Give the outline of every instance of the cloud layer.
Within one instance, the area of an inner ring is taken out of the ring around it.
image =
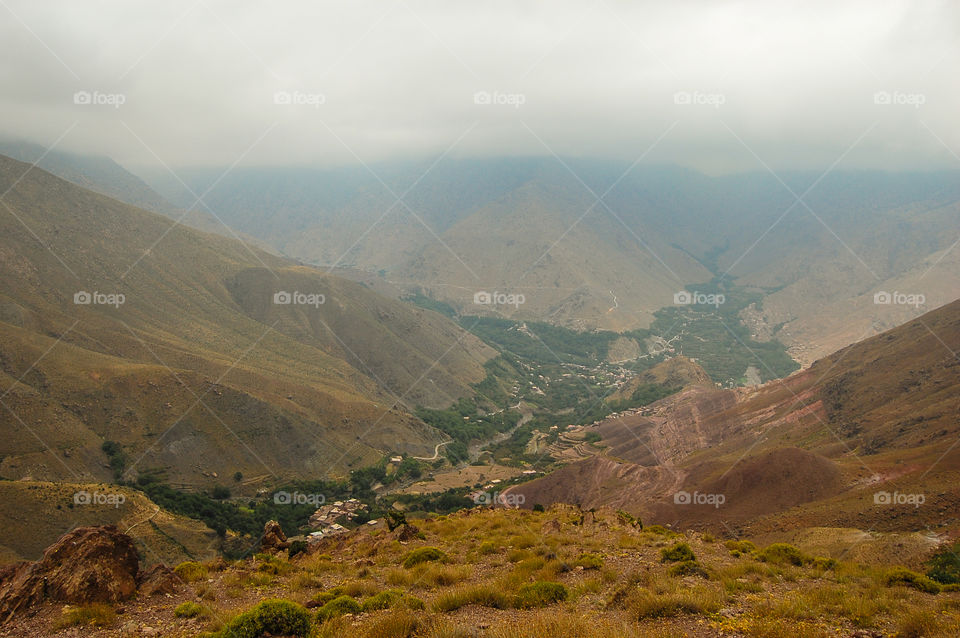
[[[473,3],[411,0],[342,3],[303,1],[272,3],[210,0],[154,3],[5,0],[0,7],[0,134],[110,156],[127,165],[336,164],[442,154],[595,156],[687,165],[710,172],[841,166],[898,169],[960,168],[960,84],[955,80],[960,56],[960,4],[952,2],[618,2],[614,0]]]

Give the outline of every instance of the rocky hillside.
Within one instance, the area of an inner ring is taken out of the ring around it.
[[[146,469],[163,471],[170,482],[192,486],[211,485],[237,473],[269,480],[290,476],[340,474],[394,452],[429,454],[442,437],[411,414],[414,405],[446,406],[484,378],[483,364],[494,351],[441,315],[380,296],[357,284],[278,258],[233,240],[173,225],[170,220],[92,192],[12,159],[0,157],[0,187],[8,210],[0,216],[0,362],[6,435],[0,445],[0,477],[15,479],[109,480],[118,472],[102,449],[107,441],[119,446],[114,452],[127,479]]]
[[[267,636],[389,638],[432,638],[471,636],[482,638],[648,638],[667,636],[760,638],[795,634],[805,638],[907,636],[952,637],[960,623],[960,592],[920,573],[935,548],[914,555],[885,552],[883,563],[866,564],[819,554],[783,542],[759,546],[747,539],[723,538],[692,532],[683,534],[639,521],[622,512],[555,506],[546,511],[479,509],[403,523],[391,531],[381,522],[312,543],[287,539],[274,523],[267,526],[261,553],[240,561],[183,562],[172,569],[139,565],[129,538],[110,527],[76,529],[49,548],[40,561],[0,572],[0,636],[203,636],[229,638]],[[905,545],[905,539],[875,539],[878,549]]]
[[[510,493],[525,494],[527,506],[571,501],[586,507],[613,505],[654,520],[724,529],[776,532],[813,526],[853,527],[892,531],[932,529],[944,534],[958,529],[960,453],[955,446],[960,406],[960,300],[905,325],[842,350],[791,376],[756,387],[725,390],[695,385],[651,405],[641,413],[615,416],[596,426],[606,450],[586,460],[563,467],[537,480],[510,488]]]

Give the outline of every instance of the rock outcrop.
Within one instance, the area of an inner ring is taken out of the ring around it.
[[[287,538],[278,522],[274,520],[270,520],[265,525],[263,534],[260,541],[261,549],[265,552],[285,551],[289,546]]]
[[[138,590],[139,559],[132,538],[122,533],[114,526],[76,528],[63,536],[46,550],[40,561],[20,563],[0,572],[0,623],[7,622],[15,614],[45,600],[78,604],[96,602],[116,602],[129,598]]]

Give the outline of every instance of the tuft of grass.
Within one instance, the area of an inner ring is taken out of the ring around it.
[[[116,612],[112,606],[102,603],[90,604],[67,608],[63,615],[55,624],[56,629],[64,629],[70,627],[106,627],[112,624],[116,618]]]
[[[539,581],[526,584],[520,587],[515,598],[514,605],[518,608],[524,609],[528,608],[541,607],[560,602],[566,600],[569,594],[565,586],[559,583],[546,581]]]
[[[473,586],[461,587],[440,595],[433,601],[432,610],[439,612],[450,612],[469,605],[476,605],[498,609],[505,609],[510,606],[508,597],[498,588],[488,585],[475,585]]]
[[[603,559],[600,555],[593,553],[582,553],[578,558],[575,565],[582,567],[587,570],[592,569],[596,569],[598,570],[602,568],[604,563]]]
[[[208,572],[207,568],[201,563],[193,561],[186,561],[177,565],[174,569],[175,574],[186,582],[195,582],[207,578]]]
[[[472,568],[466,565],[456,566],[449,566],[433,564],[428,564],[417,574],[418,580],[434,587],[445,587],[453,585],[463,581],[470,577],[473,572]]]
[[[902,567],[897,567],[888,571],[884,577],[884,583],[887,587],[901,585],[926,593],[933,594],[937,594],[941,592],[941,586],[936,582],[926,576],[917,573]]]
[[[174,613],[175,617],[186,618],[205,617],[211,614],[210,610],[204,606],[195,602],[188,601],[181,604],[175,608]]]
[[[798,548],[793,545],[786,543],[774,543],[757,552],[755,557],[764,562],[780,565],[788,564],[796,566],[801,566],[805,563],[811,560]]]
[[[683,542],[679,542],[670,547],[661,550],[661,562],[678,562],[695,561],[696,557],[688,544]]]
[[[709,574],[705,568],[697,560],[687,560],[676,563],[669,569],[669,573],[673,576],[683,577],[684,576],[695,576],[703,578],[709,578]]]
[[[447,559],[447,555],[442,551],[435,547],[428,546],[415,549],[406,554],[401,564],[404,568],[409,569],[424,562],[441,561]]]
[[[724,601],[724,595],[715,589],[702,586],[679,589],[675,583],[670,585],[660,582],[661,588],[667,591],[657,591],[645,588],[635,588],[625,601],[625,605],[633,617],[639,620],[651,618],[663,618],[687,614],[708,615],[718,612]]]
[[[757,549],[756,545],[750,541],[746,540],[731,540],[726,540],[724,544],[732,556],[737,557],[750,554],[756,551]]]

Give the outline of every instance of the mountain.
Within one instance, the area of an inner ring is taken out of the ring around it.
[[[494,351],[441,315],[377,295],[361,285],[271,255],[237,241],[174,224],[169,219],[98,194],[12,159],[0,156],[0,192],[4,193],[0,222],[0,370],[5,436],[0,448],[0,475],[7,478],[102,480],[111,477],[110,461],[101,448],[106,440],[118,444],[113,460],[129,477],[148,469],[163,471],[170,482],[194,487],[219,483],[235,473],[267,480],[343,473],[393,452],[431,453],[442,436],[410,413],[416,405],[441,406],[474,393],[470,385],[484,380],[483,364]]]
[[[960,252],[951,251],[960,214],[960,181],[956,172],[896,173],[836,170],[825,175],[797,172],[781,174],[755,173],[710,177],[688,169],[636,165],[612,161],[542,158],[444,159],[433,162],[410,162],[330,169],[238,167],[225,176],[218,170],[183,171],[193,191],[212,189],[205,199],[217,215],[237,230],[259,238],[282,253],[323,266],[345,266],[379,274],[402,291],[427,293],[466,314],[493,314],[548,321],[581,329],[630,329],[649,325],[656,310],[674,304],[674,292],[719,278],[764,295],[742,318],[759,338],[781,340],[804,365],[856,340],[892,327],[960,296]],[[473,296],[479,292],[522,295],[522,303],[476,304]],[[923,304],[874,304],[875,294],[923,295]],[[156,187],[186,206],[188,197],[169,184]]]
[[[696,384],[653,404],[642,413],[612,416],[596,426],[606,450],[543,477],[507,490],[526,496],[527,504],[560,502],[621,507],[650,520],[739,530],[753,534],[774,533],[819,526],[893,531],[908,529],[951,530],[960,524],[954,514],[960,504],[960,449],[955,445],[960,434],[960,301],[955,301],[894,329],[841,350],[788,377],[751,388],[724,390]]]
[[[33,164],[59,177],[82,187],[143,209],[164,214],[172,214],[177,208],[165,199],[139,178],[108,157],[79,154],[45,148],[37,144],[20,141],[0,141],[0,154],[26,163]]]

